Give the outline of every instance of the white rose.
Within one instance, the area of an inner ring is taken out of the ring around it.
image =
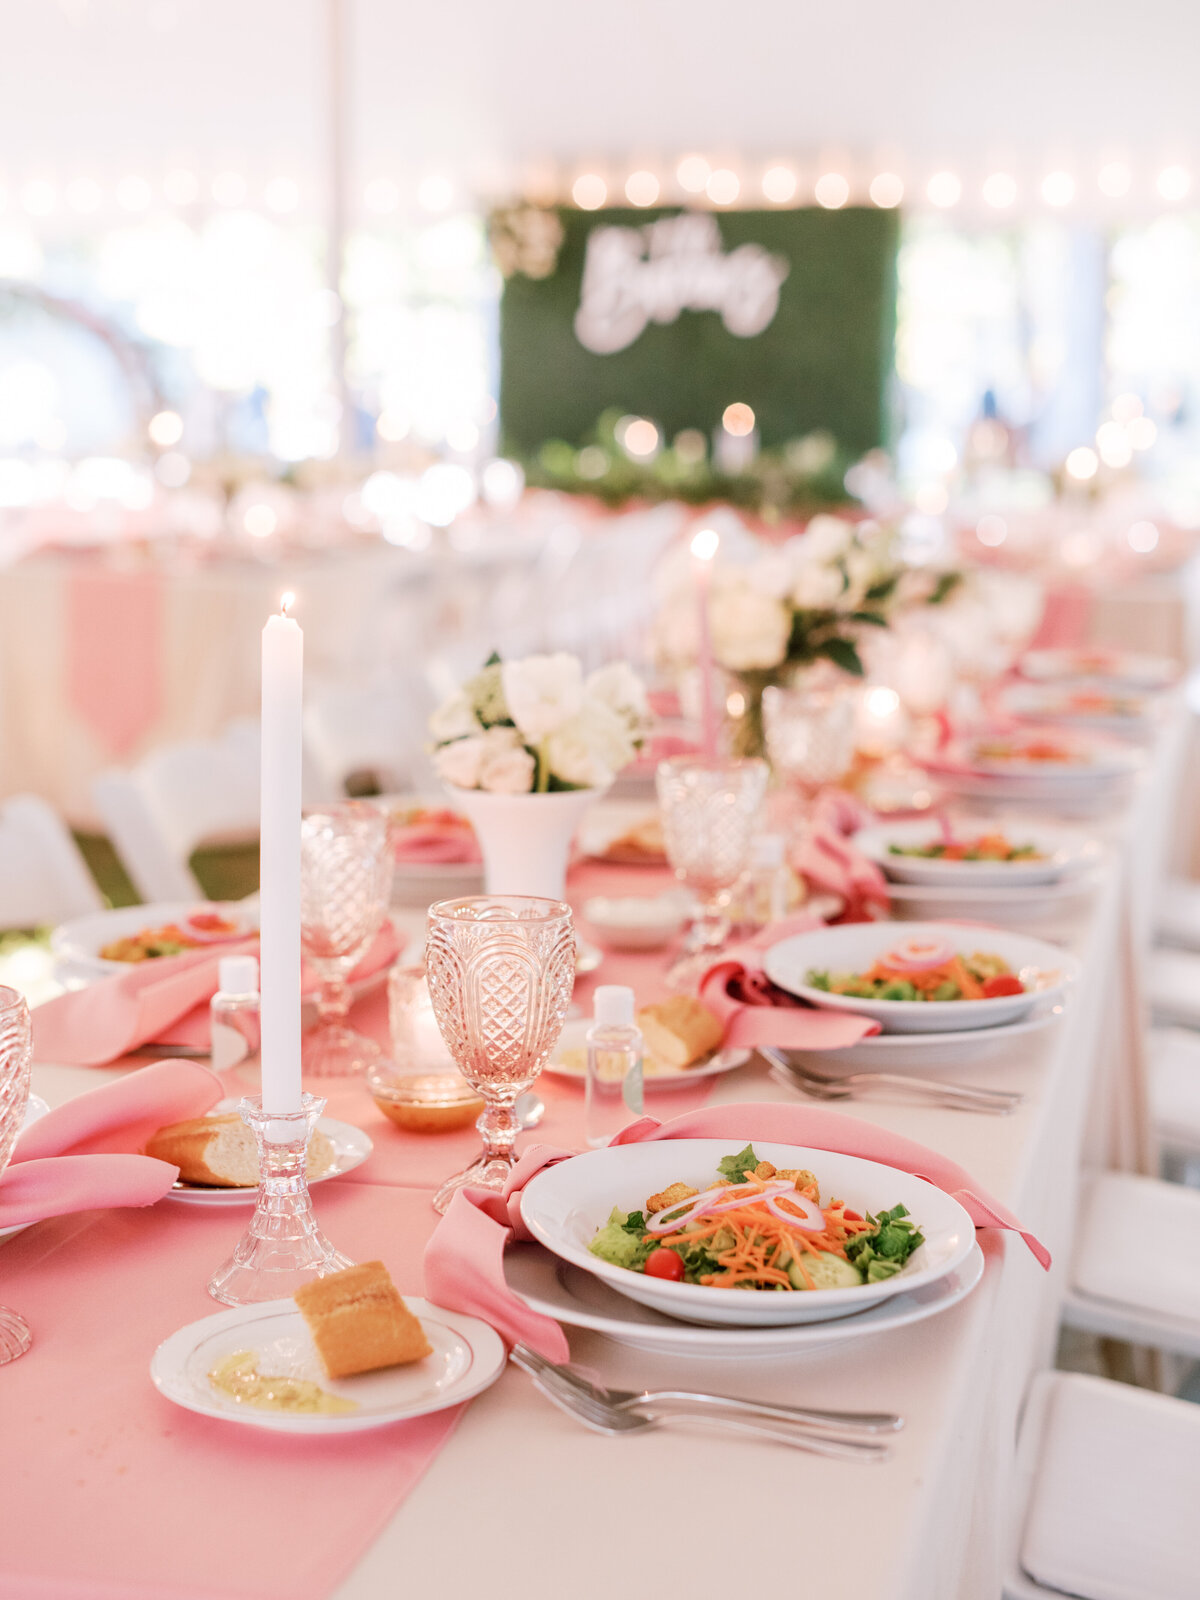
[[[599,701],[631,723],[641,724],[649,718],[649,708],[645,688],[640,678],[626,662],[614,662],[592,672],[585,682],[586,695]]]
[[[430,715],[429,728],[434,739],[440,743],[482,733],[482,728],[473,711],[469,697],[464,690],[459,689]]]
[[[784,600],[787,596],[793,580],[793,563],[792,554],[785,546],[767,553],[747,569],[747,576],[750,586],[758,592],[778,600]]]
[[[843,575],[838,567],[813,564],[801,567],[796,573],[791,594],[792,603],[800,610],[833,610],[840,602],[844,589]]]
[[[582,666],[579,659],[565,652],[552,655],[529,656],[523,660],[504,662],[502,671],[504,692],[510,715],[528,742],[537,746],[579,710],[583,694]]]
[[[481,766],[480,787],[488,792],[508,794],[527,794],[533,790],[537,763],[527,749],[518,744],[508,748],[502,748],[485,756]]]
[[[836,560],[849,548],[854,536],[854,525],[844,519],[826,514],[820,514],[810,521],[803,536],[806,554],[810,560],[825,562]]]
[[[459,739],[443,746],[434,753],[433,762],[435,769],[443,780],[457,787],[472,789],[478,787],[484,758],[488,751],[487,739],[483,736]]]
[[[792,620],[790,611],[779,601],[748,588],[716,592],[711,598],[710,621],[714,654],[720,664],[730,670],[770,669],[785,660]]]
[[[631,760],[636,752],[627,727],[618,714],[598,700],[588,699],[578,713],[547,738],[544,749],[551,773],[562,782],[581,787],[597,787],[609,784],[617,772]]]

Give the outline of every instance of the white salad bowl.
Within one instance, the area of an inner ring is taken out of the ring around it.
[[[975,1245],[975,1228],[966,1210],[949,1195],[926,1181],[880,1163],[818,1149],[755,1141],[755,1154],[779,1168],[809,1170],[817,1177],[823,1203],[836,1197],[861,1214],[881,1212],[903,1203],[925,1239],[900,1272],[882,1281],[843,1288],[796,1291],[746,1291],[661,1280],[613,1264],[593,1255],[587,1246],[615,1208],[625,1213],[643,1209],[649,1196],[680,1180],[702,1190],[718,1176],[718,1162],[742,1148],[732,1139],[674,1139],[605,1148],[580,1155],[539,1172],[522,1190],[522,1217],[533,1236],[556,1256],[588,1271],[629,1298],[681,1321],[711,1326],[769,1327],[816,1322],[849,1316],[938,1279],[961,1265]]]
[[[953,822],[955,836],[971,840],[987,834],[1003,833],[1014,846],[1033,845],[1041,859],[1010,861],[951,861],[894,854],[891,847],[918,848],[941,842],[943,835],[940,823],[930,819],[886,823],[862,829],[855,836],[855,845],[867,858],[877,863],[888,877],[898,882],[967,889],[1027,886],[1057,882],[1063,876],[1095,862],[1101,855],[1101,846],[1081,831],[1026,824],[1018,819],[964,819]]]
[[[823,928],[786,939],[768,949],[763,963],[767,975],[775,985],[820,1008],[842,1010],[878,1020],[885,1032],[925,1033],[987,1028],[1025,1016],[1039,1001],[1058,997],[1078,977],[1078,961],[1057,946],[1009,930],[951,923],[879,922]],[[1000,956],[1027,986],[1023,994],[987,999],[934,1002],[870,999],[831,993],[807,982],[810,970],[834,973],[862,973],[906,938],[945,942],[961,955],[983,952]]]

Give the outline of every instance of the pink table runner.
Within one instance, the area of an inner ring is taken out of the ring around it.
[[[67,680],[69,704],[92,730],[109,757],[125,757],[131,752],[161,712],[162,701],[162,634],[163,584],[160,575],[116,572],[81,562],[73,563],[67,582]]]

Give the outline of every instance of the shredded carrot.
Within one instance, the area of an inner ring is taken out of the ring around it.
[[[701,1275],[700,1283],[728,1287],[745,1282],[791,1287],[791,1279],[779,1262],[793,1261],[810,1290],[815,1284],[804,1262],[804,1254],[832,1253],[846,1259],[845,1242],[870,1228],[868,1222],[844,1217],[844,1202],[836,1201],[824,1210],[826,1228],[818,1233],[793,1229],[754,1199],[748,1203],[699,1220],[684,1231],[656,1237],[659,1246],[699,1244],[727,1228],[733,1232],[735,1242],[727,1249],[716,1254],[722,1273]],[[763,1185],[757,1181],[754,1186],[760,1193]]]

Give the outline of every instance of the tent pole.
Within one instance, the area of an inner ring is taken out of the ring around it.
[[[336,298],[338,314],[330,333],[330,356],[334,392],[341,406],[338,432],[340,458],[355,455],[354,413],[347,373],[347,317],[341,291],[345,246],[348,176],[348,104],[346,74],[347,62],[348,0],[325,0],[328,50],[327,195],[328,203],[326,269],[326,286]]]

